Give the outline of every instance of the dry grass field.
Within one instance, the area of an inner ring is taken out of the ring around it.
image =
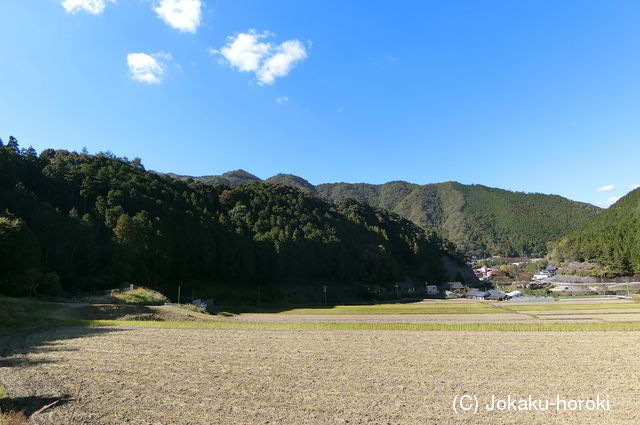
[[[349,306],[234,315],[230,317],[203,315],[174,307],[117,307],[104,305],[74,308],[38,305],[38,312],[48,307],[60,326],[8,332],[0,338],[0,400],[0,407],[26,409],[27,415],[54,401],[58,403],[32,419],[35,424],[352,424],[640,424],[640,371],[635,364],[640,338],[637,304],[623,301],[616,303],[583,302],[505,303],[429,301],[405,305]],[[566,400],[608,397],[610,410],[487,411],[492,396],[556,400],[557,395]],[[454,397],[462,395],[477,396],[480,411],[476,413],[453,411]],[[27,305],[16,305],[13,313],[29,313]]]
[[[107,327],[103,328],[63,327],[3,339],[6,354],[0,372],[0,380],[12,396],[36,401],[63,400],[60,406],[38,416],[35,423],[44,424],[337,424],[625,424],[640,423],[637,395],[640,390],[640,372],[634,359],[640,342],[640,332],[508,332],[348,331],[310,331],[255,329],[160,328]],[[487,412],[455,414],[452,407],[453,398],[460,394],[476,395],[482,404],[489,402],[491,395],[548,398],[562,397],[579,399],[608,395],[611,405],[610,411]]]

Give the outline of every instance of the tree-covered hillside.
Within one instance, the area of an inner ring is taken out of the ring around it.
[[[555,195],[515,192],[478,185],[465,185],[454,182],[420,185],[399,181],[390,182],[380,185],[361,183],[352,184],[346,183],[322,184],[314,186],[304,179],[290,174],[279,174],[264,181],[297,187],[335,202],[344,199],[355,199],[376,207],[392,211],[426,229],[435,231],[452,242],[467,255],[485,256],[494,255],[517,257],[544,256],[549,244],[586,224],[601,210],[593,205],[573,201]],[[194,179],[207,183],[225,181],[232,172],[218,176],[198,177]],[[237,179],[227,184],[247,184],[246,176],[251,176],[249,181],[260,181],[257,177],[240,170],[245,179]],[[177,177],[187,179],[186,175]]]
[[[592,221],[582,228],[566,236],[553,246],[551,255],[559,260],[582,261],[597,263],[604,266],[609,275],[622,274],[640,273],[640,189],[636,189],[622,198],[608,209],[597,215]]]
[[[545,254],[549,243],[584,225],[595,216],[599,209],[591,205],[572,201],[555,195],[533,194],[515,192],[478,185],[465,185],[453,182],[427,185],[417,185],[404,182],[392,182],[381,185],[355,184],[325,184],[317,186],[318,193],[332,201],[349,197],[362,200],[373,206],[384,208],[397,213],[428,229],[435,230],[456,244],[461,250],[471,255],[540,256]]]
[[[446,279],[440,257],[454,253],[449,243],[397,215],[354,200],[345,200],[335,204],[291,186],[261,183],[237,186],[211,185],[188,179],[184,180],[146,171],[138,158],[131,161],[104,153],[93,155],[64,151],[46,150],[39,155],[32,149],[21,150],[12,137],[6,145],[0,145],[0,292],[19,294],[33,292],[82,291],[112,287],[125,281],[173,291],[178,283],[193,282],[211,286],[282,288],[312,282],[350,283],[354,281],[385,284],[404,279],[439,281]]]
[[[209,184],[214,184],[219,183],[234,186],[234,185],[247,184],[258,181],[261,181],[261,179],[252,174],[240,169],[240,170],[229,171],[221,175],[215,175],[194,177],[169,173],[166,175],[183,180],[193,180]]]
[[[306,180],[300,177],[290,174],[284,174],[280,173],[264,181],[273,184],[278,184],[297,187],[308,192],[316,195],[318,194],[316,188]]]

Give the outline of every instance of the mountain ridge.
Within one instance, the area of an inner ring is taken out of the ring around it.
[[[237,179],[227,185],[246,184],[257,182],[294,186],[334,202],[350,198],[364,202],[372,206],[392,211],[424,228],[436,231],[453,242],[461,251],[474,256],[498,255],[513,256],[541,256],[547,254],[547,245],[586,225],[601,209],[588,203],[570,200],[559,195],[513,191],[476,184],[467,185],[453,181],[421,185],[399,180],[380,184],[358,183],[328,183],[313,185],[303,178],[290,174],[281,174],[262,180],[243,170],[234,171],[253,178]],[[193,177],[194,180],[206,183],[223,183],[229,180],[226,173],[220,176]]]

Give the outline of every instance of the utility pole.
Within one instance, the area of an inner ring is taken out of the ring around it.
[[[627,297],[631,296],[630,295],[629,286],[629,279],[627,276],[626,281],[627,293]]]

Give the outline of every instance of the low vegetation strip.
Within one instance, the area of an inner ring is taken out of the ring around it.
[[[283,311],[277,314],[296,315],[368,315],[391,314],[484,314],[509,313],[503,309],[496,307],[490,303],[477,303],[453,303],[431,304],[427,303],[423,304],[391,304],[369,305],[344,305],[321,308],[300,308]]]
[[[566,331],[640,331],[640,322],[583,323],[443,323],[295,323],[273,323],[227,322],[223,321],[213,322],[185,322],[149,321],[98,320],[77,320],[73,321],[64,321],[65,325],[96,326],[127,327],[193,328],[242,329],[274,329],[297,330],[365,330],[377,331],[381,330],[414,331],[496,331],[500,332],[509,331],[513,332]]]
[[[596,303],[574,304],[569,304],[552,303],[545,305],[505,305],[503,308],[513,311],[531,311],[554,310],[596,310],[619,309],[628,309],[640,305],[635,303]]]

